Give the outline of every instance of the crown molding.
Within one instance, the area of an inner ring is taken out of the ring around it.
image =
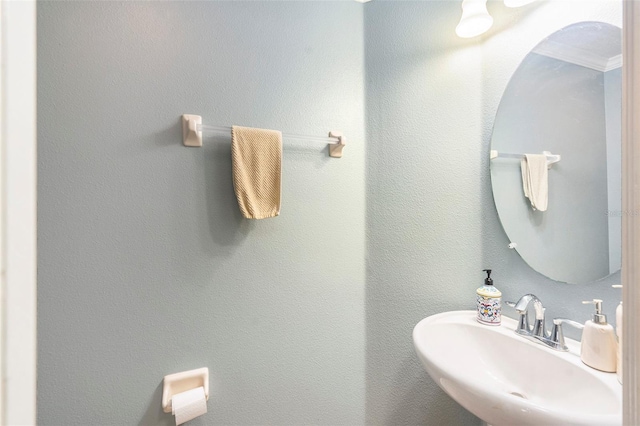
[[[552,58],[589,68],[597,71],[604,72],[609,71],[622,66],[622,54],[611,58],[604,57],[593,53],[587,50],[547,40],[541,45],[531,50],[535,53]]]
[[[620,54],[610,58],[609,59],[605,68],[605,72],[622,67],[623,63],[623,56],[624,55]]]

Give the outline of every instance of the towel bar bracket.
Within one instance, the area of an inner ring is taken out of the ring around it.
[[[341,131],[329,131],[329,137],[333,137],[338,139],[338,143],[332,143],[328,144],[330,157],[337,158],[341,158],[343,149],[345,145],[345,139]]]
[[[547,169],[551,169],[552,165],[561,161],[561,156],[552,154],[550,151],[543,151],[543,153],[547,158]]]
[[[197,115],[187,114],[182,115],[183,133],[183,144],[188,147],[202,147],[202,131],[198,130],[200,125],[202,124],[202,117]]]

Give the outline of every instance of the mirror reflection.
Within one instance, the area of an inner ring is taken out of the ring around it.
[[[507,86],[496,115],[491,144],[492,158],[496,153],[509,153],[491,159],[492,188],[497,209],[505,231],[518,252],[530,266],[545,276],[561,282],[582,283],[595,281],[619,270],[621,261],[621,29],[615,26],[599,22],[581,22],[564,28],[545,39],[526,56]],[[551,165],[545,179],[535,183],[546,186],[548,193],[546,210],[535,209],[524,194],[521,159],[524,154],[542,154],[544,150],[561,156],[561,160]]]

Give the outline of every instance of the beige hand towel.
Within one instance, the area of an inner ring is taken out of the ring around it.
[[[526,154],[521,161],[521,169],[524,194],[529,199],[533,210],[546,211],[548,206],[548,174],[547,159],[545,155],[537,154]]]
[[[232,126],[232,170],[234,187],[240,210],[245,218],[252,219],[260,219],[278,216],[280,211],[281,196],[282,135],[280,131]]]

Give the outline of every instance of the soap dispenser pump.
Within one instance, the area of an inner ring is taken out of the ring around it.
[[[491,269],[484,269],[483,271],[487,273],[483,286],[477,289],[476,305],[477,307],[477,321],[483,324],[496,326],[501,324],[501,292],[493,286],[493,281],[490,276],[492,271]]]
[[[598,370],[609,372],[615,372],[617,364],[617,343],[614,329],[607,321],[606,317],[602,312],[602,300],[598,299],[594,299],[591,301],[584,301],[583,304],[595,304],[595,312],[591,320],[586,321],[582,336],[581,351],[581,360],[587,365]]]

